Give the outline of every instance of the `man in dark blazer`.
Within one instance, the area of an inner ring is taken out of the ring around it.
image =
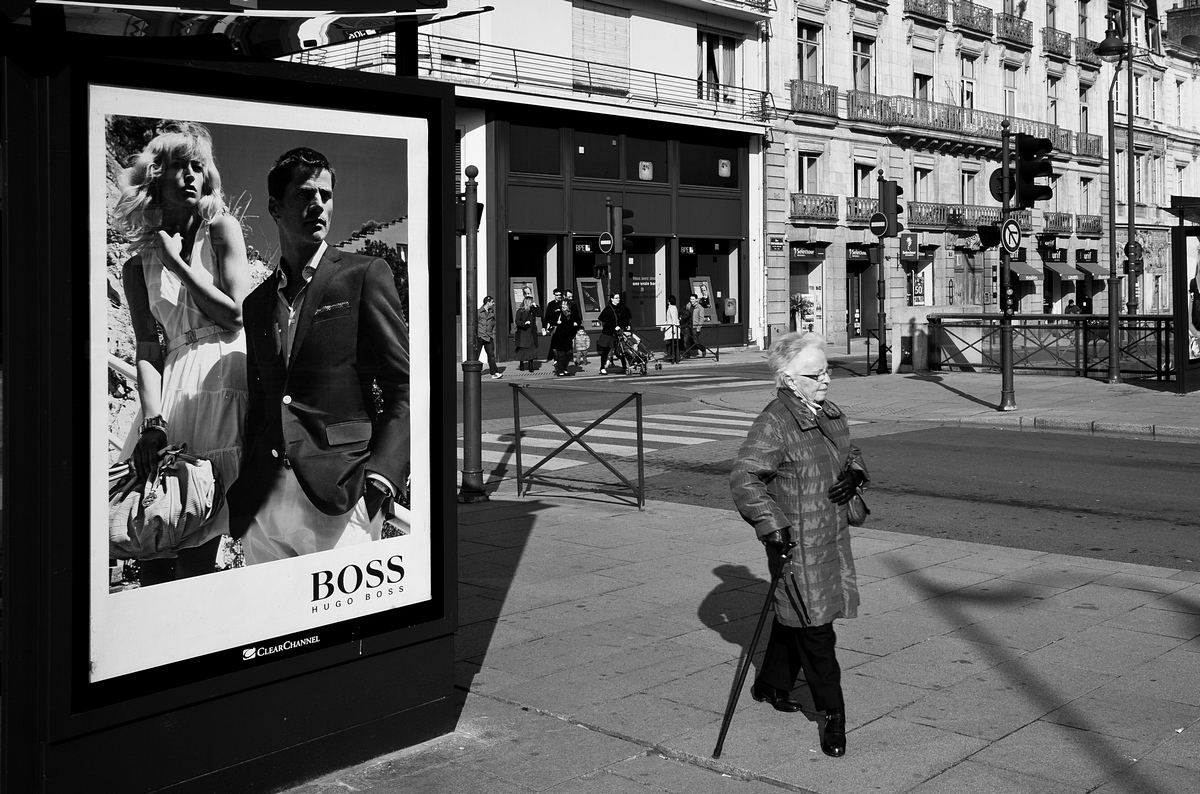
[[[378,540],[385,512],[408,475],[410,438],[408,337],[390,267],[382,259],[338,251],[325,242],[332,219],[335,172],[326,158],[312,149],[298,148],[281,155],[268,176],[269,210],[278,227],[281,259],[277,270],[247,297],[243,307],[250,398],[240,475],[229,494],[232,535],[241,539],[247,565]],[[382,411],[377,415],[373,383],[382,391]]]

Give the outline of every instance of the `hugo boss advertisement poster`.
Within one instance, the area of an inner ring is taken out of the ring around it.
[[[148,671],[204,668],[206,675],[302,654],[403,624],[383,619],[429,603],[433,592],[431,562],[430,335],[433,331],[428,220],[430,122],[422,118],[92,84],[88,89],[90,491],[88,533],[88,683],[108,682]]]

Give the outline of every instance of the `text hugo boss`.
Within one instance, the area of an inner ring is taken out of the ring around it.
[[[385,584],[395,585],[402,581],[405,574],[402,555],[396,554],[386,560],[378,559],[372,560],[361,567],[355,563],[343,567],[336,575],[330,569],[311,573],[313,589],[313,602],[323,601],[339,593],[346,596],[352,596],[361,589],[373,590]]]

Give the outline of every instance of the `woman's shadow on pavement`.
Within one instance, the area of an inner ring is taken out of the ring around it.
[[[768,593],[769,581],[757,575],[745,565],[722,564],[712,570],[721,581],[703,599],[698,610],[698,616],[704,625],[716,632],[727,642],[738,647],[737,661],[727,694],[731,693],[737,682],[737,673],[745,663]],[[747,682],[752,682],[761,666],[762,657],[768,641],[773,621],[773,609],[764,622],[761,633],[753,649],[752,665],[746,676]],[[804,705],[804,712],[810,721],[816,721],[816,709],[802,677],[793,688],[793,696]],[[760,705],[749,699],[748,687],[744,693],[752,705]]]

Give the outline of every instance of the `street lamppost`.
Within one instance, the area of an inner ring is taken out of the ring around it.
[[[1109,23],[1105,39],[1096,47],[1095,52],[1098,57],[1114,65],[1114,71],[1108,94],[1107,110],[1108,114],[1109,250],[1108,304],[1109,350],[1108,384],[1121,383],[1119,359],[1120,352],[1119,319],[1120,292],[1117,270],[1116,233],[1116,146],[1115,142],[1116,124],[1113,92],[1115,88],[1121,61],[1133,49],[1122,41],[1115,27],[1113,15],[1109,14],[1108,19]],[[1128,70],[1130,81],[1128,116],[1130,120],[1129,140],[1127,146],[1127,154],[1132,165],[1132,71],[1131,64]],[[1127,207],[1130,241],[1133,233],[1132,201],[1128,201]],[[1131,195],[1133,183],[1131,175],[1127,191]]]

